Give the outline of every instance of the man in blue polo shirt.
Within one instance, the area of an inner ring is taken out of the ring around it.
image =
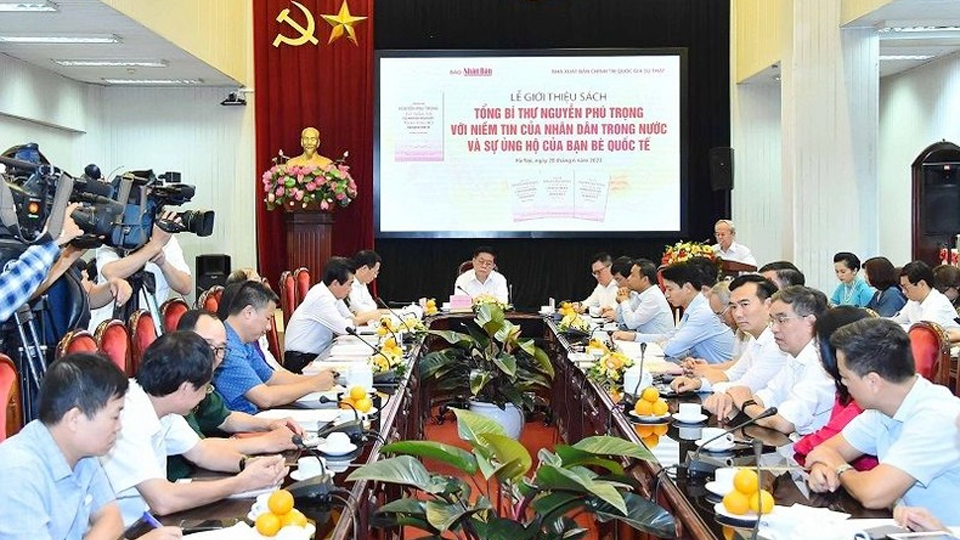
[[[268,366],[256,347],[256,341],[268,328],[278,301],[276,294],[260,282],[249,281],[228,286],[222,297],[221,316],[226,315],[227,353],[215,376],[216,387],[226,401],[227,407],[232,410],[255,414],[261,409],[273,408],[291,403],[312,392],[327,390],[333,387],[333,373],[327,370],[315,375],[299,375],[282,368],[275,371]]]
[[[51,365],[43,381],[39,399],[39,419],[31,422],[19,433],[0,445],[0,535],[1,539],[45,540],[117,539],[124,532],[121,514],[114,492],[97,458],[108,453],[115,443],[120,427],[119,417],[128,387],[128,379],[112,362],[96,355],[79,353],[65,356]],[[181,537],[181,530],[175,527],[164,527],[142,537],[154,540]]]

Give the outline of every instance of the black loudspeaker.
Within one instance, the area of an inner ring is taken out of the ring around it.
[[[733,148],[727,147],[718,147],[709,149],[709,164],[711,185],[714,191],[725,190],[732,190],[734,187],[734,166],[733,161],[734,153]]]
[[[196,288],[198,297],[204,291],[215,285],[225,285],[226,279],[231,271],[231,259],[229,255],[223,254],[206,254],[196,256],[195,262],[196,272]]]

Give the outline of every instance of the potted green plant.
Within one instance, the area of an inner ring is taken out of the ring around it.
[[[635,493],[636,480],[624,474],[623,461],[629,459],[652,460],[649,449],[626,440],[608,436],[588,437],[572,445],[557,445],[552,452],[542,448],[538,454],[538,465],[531,475],[532,458],[523,445],[509,438],[497,423],[465,410],[456,409],[459,436],[470,444],[471,451],[434,441],[402,441],[385,446],[380,452],[398,455],[365,465],[351,474],[348,479],[374,481],[412,488],[407,495],[389,502],[378,509],[372,519],[373,526],[385,528],[407,526],[422,530],[438,539],[452,534],[461,539],[544,540],[577,539],[586,535],[587,529],[572,518],[577,514],[591,514],[597,522],[621,521],[636,529],[664,538],[676,538],[676,525],[673,517],[664,509]],[[420,462],[421,457],[441,462],[461,472],[462,476],[449,476],[432,473]]]
[[[517,440],[523,425],[523,413],[532,409],[534,402],[532,391],[539,387],[548,389],[555,372],[547,354],[530,339],[521,339],[519,326],[506,320],[502,308],[495,303],[483,303],[476,306],[475,325],[467,325],[467,333],[452,331],[429,331],[428,333],[445,341],[450,346],[427,354],[420,360],[420,376],[423,381],[434,381],[437,391],[469,401],[471,410],[499,418],[510,436]]]

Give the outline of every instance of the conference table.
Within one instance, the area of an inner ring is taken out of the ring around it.
[[[629,470],[643,486],[640,495],[655,499],[676,518],[677,538],[699,540],[720,540],[741,534],[749,538],[749,530],[725,528],[729,523],[713,511],[719,498],[706,489],[707,476],[688,471],[686,465],[704,426],[717,426],[714,416],[702,425],[658,424],[656,440],[651,435],[652,425],[634,422],[621,403],[615,402],[609,391],[587,378],[583,369],[570,357],[581,358],[585,340],[570,338],[560,331],[552,318],[527,313],[507,312],[507,318],[520,326],[524,337],[538,337],[541,345],[551,358],[556,373],[549,397],[551,403],[546,421],[556,426],[561,442],[574,442],[582,438],[602,434],[620,437],[649,447],[657,460],[651,462],[641,461]],[[441,340],[428,337],[409,344],[410,366],[404,376],[380,390],[385,391],[378,415],[372,421],[371,428],[381,433],[382,439],[371,438],[347,470],[336,474],[333,483],[350,491],[350,500],[346,508],[333,509],[327,522],[319,523],[316,538],[343,540],[353,538],[403,538],[403,531],[386,532],[372,527],[371,518],[377,507],[400,496],[399,488],[365,481],[350,483],[346,477],[360,465],[376,461],[385,442],[423,438],[425,424],[431,421],[431,405],[436,397],[429,384],[422,384],[417,375],[419,359],[428,351],[442,346]],[[797,503],[846,513],[855,518],[890,518],[889,511],[869,511],[842,490],[826,494],[811,493],[806,487],[803,474],[790,458],[791,441],[783,434],[757,426],[749,426],[734,433],[736,440],[756,438],[764,442],[761,485],[772,492],[778,505],[787,506]],[[242,518],[251,509],[252,499],[230,499],[161,518],[165,524],[179,524],[182,520],[201,519]],[[738,444],[731,453],[716,456],[706,453],[697,456],[709,463],[754,466],[753,451],[749,444]],[[460,326],[474,316],[468,314],[443,314],[426,318],[430,329],[447,329]],[[642,534],[622,525],[602,524],[600,534],[612,533],[618,538],[646,538]],[[700,395],[666,397],[671,413],[676,412],[681,403],[699,402]],[[298,451],[287,455],[290,464],[296,462]]]

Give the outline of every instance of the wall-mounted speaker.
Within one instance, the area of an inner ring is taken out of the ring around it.
[[[714,191],[725,190],[732,190],[734,187],[734,166],[733,161],[734,153],[733,148],[727,147],[716,147],[710,149],[708,154],[711,185]]]
[[[203,291],[215,285],[225,285],[226,279],[231,271],[231,259],[229,255],[223,254],[205,254],[196,256],[195,262],[196,274],[196,289],[198,298]]]

